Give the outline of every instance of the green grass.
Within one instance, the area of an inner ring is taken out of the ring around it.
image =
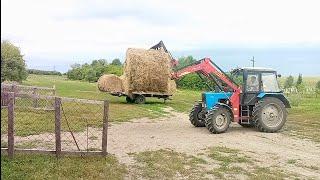
[[[292,104],[292,107],[289,111],[287,122],[284,129],[285,129],[284,133],[302,138],[304,138],[312,140],[316,142],[320,142],[320,130],[319,132],[320,126],[320,97],[316,98],[314,94],[314,96],[302,95],[297,95],[293,94],[288,96],[290,102],[297,102],[297,104]]]
[[[14,159],[10,159],[5,155],[1,155],[1,179],[12,179],[10,180],[19,179],[123,179],[126,172],[125,166],[120,164],[114,156],[109,155],[105,158],[101,157],[84,157],[86,158],[69,156],[70,157],[64,157],[57,159],[56,157],[47,155],[22,155],[16,154]]]
[[[136,153],[131,154],[134,158],[135,161],[130,170],[132,176],[138,179],[177,179],[178,177],[182,179],[214,179],[212,178],[224,179],[282,179],[295,177],[295,175],[287,172],[277,167],[260,167],[253,158],[244,155],[240,150],[219,146],[215,147],[212,147],[208,149],[200,155],[195,156],[191,156],[184,153],[180,153],[166,149]]]
[[[201,173],[201,168],[198,164],[204,164],[207,162],[205,160],[193,156],[189,156],[183,153],[179,153],[171,150],[165,150],[161,149],[156,151],[147,151],[135,154],[130,154],[135,158],[136,164],[132,167],[135,172],[134,176],[139,179],[143,178],[144,179],[174,179],[179,176],[186,179],[196,179],[203,178],[204,173]]]

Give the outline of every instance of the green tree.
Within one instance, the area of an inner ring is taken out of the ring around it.
[[[112,65],[114,65],[121,66],[122,64],[120,60],[120,59],[117,58],[113,60],[111,64]]]
[[[319,94],[320,94],[320,82],[319,80],[316,84],[316,93]]]
[[[1,41],[1,82],[8,80],[9,81],[16,81],[21,82],[21,81],[26,79],[27,77],[27,73],[25,61],[21,52],[19,48],[10,42],[6,40],[5,41]]]
[[[184,67],[189,65],[195,62],[196,61],[198,61],[194,58],[192,58],[194,57],[190,55],[186,57],[180,57],[178,60],[179,63],[177,67],[178,68]]]
[[[284,88],[291,88],[294,84],[294,77],[290,75],[291,76],[287,77],[284,85]]]
[[[296,84],[296,86],[297,86],[303,83],[302,74],[299,74]]]

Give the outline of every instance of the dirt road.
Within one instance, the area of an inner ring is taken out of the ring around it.
[[[219,134],[212,134],[205,128],[195,128],[189,123],[187,114],[173,112],[170,117],[155,120],[145,119],[133,120],[135,121],[119,124],[115,124],[110,127],[109,136],[108,152],[116,155],[122,163],[128,164],[132,164],[132,159],[127,153],[141,152],[149,150],[155,150],[168,148],[179,152],[183,152],[187,154],[194,155],[203,152],[206,148],[216,146],[225,146],[229,148],[239,149],[243,153],[255,159],[258,164],[263,167],[275,166],[284,169],[289,172],[300,174],[304,177],[312,177],[320,178],[320,144],[307,140],[299,139],[279,133],[261,133],[252,128],[243,128],[236,124],[232,124],[227,133]]]

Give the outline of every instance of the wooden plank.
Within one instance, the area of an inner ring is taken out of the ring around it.
[[[32,93],[34,96],[33,100],[34,99],[33,103],[33,107],[36,108],[38,107],[38,101],[37,94],[38,96],[37,91],[38,89],[37,88],[33,88]]]
[[[102,155],[107,155],[107,137],[108,123],[109,107],[109,103],[106,99],[104,102],[104,109],[103,120],[103,124],[102,141]]]
[[[50,100],[55,99],[55,96],[40,95],[32,94],[22,93],[18,93],[14,95],[17,97],[24,98],[32,98],[32,99],[36,98],[41,99],[45,99]]]
[[[62,101],[65,102],[77,102],[81,103],[94,104],[102,104],[105,102],[103,101],[97,100],[81,99],[74,98],[62,97]]]
[[[56,153],[57,156],[60,156],[61,152],[61,111],[60,113],[61,107],[61,98],[57,97],[55,99],[55,131]]]
[[[14,93],[10,92],[12,93],[8,93],[8,156],[12,158],[14,154]]]
[[[25,149],[17,148],[13,151],[16,153],[33,154],[42,154],[55,155],[56,153],[56,151],[54,150],[47,150],[29,149]],[[78,155],[93,156],[101,156],[102,154],[102,152],[100,151],[61,151],[61,156],[73,155],[80,156]],[[1,148],[1,154],[8,154],[8,148]]]

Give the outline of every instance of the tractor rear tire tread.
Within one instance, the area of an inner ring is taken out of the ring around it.
[[[266,98],[259,100],[255,105],[253,109],[253,123],[254,125],[259,131],[269,133],[273,133],[278,131],[282,128],[286,121],[287,115],[287,110],[285,107],[285,106],[282,101],[276,98],[272,97],[266,97]],[[272,128],[268,127],[264,124],[263,123],[261,117],[261,112],[264,106],[271,102],[278,104],[283,112],[283,119],[281,123],[275,128]]]

